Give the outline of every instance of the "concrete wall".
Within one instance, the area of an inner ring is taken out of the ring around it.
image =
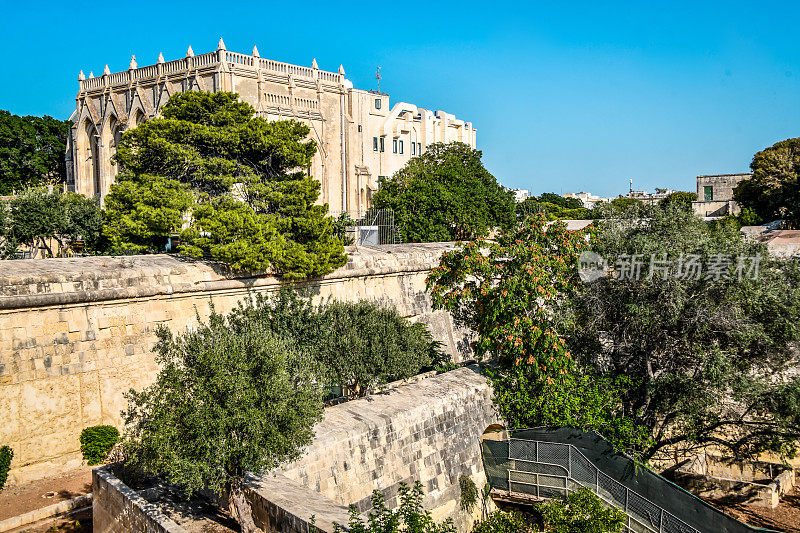
[[[362,513],[371,509],[369,499],[374,489],[383,492],[389,508],[396,508],[399,483],[421,481],[425,492],[423,504],[438,522],[451,517],[461,533],[470,531],[474,518],[480,514],[480,502],[471,513],[460,509],[459,475],[469,475],[480,489],[486,481],[481,457],[480,440],[485,428],[500,421],[492,404],[490,386],[474,367],[465,367],[442,374],[392,388],[385,392],[326,408],[323,420],[315,428],[315,438],[300,459],[273,472],[248,479],[248,494],[257,524],[267,533],[278,532],[286,533],[333,532],[335,523],[346,525],[348,521],[348,506],[354,503]],[[120,497],[133,499],[127,492],[104,480],[96,472],[94,486],[102,489],[95,501],[94,514],[101,519],[100,524],[113,523],[106,531],[143,531],[140,519],[127,529],[121,528],[109,516],[132,505],[119,502]],[[156,517],[175,514],[171,508],[148,508]],[[115,492],[110,497],[106,495],[112,488]]]
[[[125,390],[147,386],[158,372],[151,351],[157,326],[164,325],[178,333],[208,314],[212,302],[218,312],[227,313],[249,294],[276,291],[282,284],[271,276],[228,278],[211,265],[167,256],[133,256],[10,261],[0,262],[0,441],[14,448],[11,483],[38,478],[81,463],[78,438],[82,428],[102,423],[119,424]],[[468,350],[466,338],[455,331],[448,313],[431,312],[429,299],[425,291],[425,279],[447,244],[389,246],[352,252],[348,264],[324,278],[303,284],[319,298],[355,299],[364,298],[383,300],[395,304],[403,315],[426,323],[448,351],[459,361]]]

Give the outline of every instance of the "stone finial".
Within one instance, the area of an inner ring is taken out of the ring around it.
[[[165,61],[163,55],[164,54],[160,52],[158,57],[157,62],[159,64],[163,64]]]
[[[313,58],[311,68],[314,69],[318,69],[318,65],[316,59],[317,58]]]
[[[103,75],[110,75],[110,70],[107,64],[106,64],[103,71]]]
[[[343,76],[345,75],[345,71],[343,66],[341,63],[340,66],[338,70],[338,73]]]
[[[134,69],[138,68],[138,66],[135,55],[132,55],[131,60],[129,65],[129,69]]]
[[[191,45],[189,45],[186,53],[186,57],[194,57],[195,54],[194,53]]]
[[[222,36],[219,41],[217,50],[226,50],[226,48]]]
[[[78,76],[78,80],[83,81],[81,80],[85,80],[85,76],[83,71],[81,69]]]
[[[89,76],[89,77],[87,78],[92,79],[95,77],[92,71],[90,71]]]
[[[256,57],[260,57],[259,52],[256,45],[254,45],[252,53],[252,56]]]

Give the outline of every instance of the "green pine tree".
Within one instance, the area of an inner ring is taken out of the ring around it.
[[[162,116],[144,123],[124,135],[116,156],[121,171],[106,200],[105,233],[114,248],[121,251],[142,252],[161,250],[170,235],[180,233],[182,243],[179,250],[188,255],[221,261],[236,270],[266,271],[291,279],[323,275],[345,263],[343,244],[334,234],[332,218],[327,217],[327,205],[315,205],[321,185],[306,172],[316,151],[313,141],[307,140],[309,127],[294,121],[269,122],[255,115],[254,109],[233,93],[188,92],[173,96],[163,110]]]

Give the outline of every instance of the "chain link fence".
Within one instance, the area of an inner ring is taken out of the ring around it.
[[[330,214],[335,220],[335,226],[339,237],[344,239],[345,244],[354,244],[362,246],[374,246],[386,244],[399,244],[403,242],[402,236],[395,220],[393,209],[383,209],[371,208],[358,217],[354,219],[347,213],[339,212],[331,212]]]
[[[601,437],[564,428],[513,431],[503,440],[483,440],[481,444],[487,478],[492,489],[518,496],[528,496],[534,499],[547,499],[563,497],[582,487],[588,488],[606,504],[623,510],[628,518],[625,530],[629,533],[669,533],[744,532],[767,531],[747,525],[727,515],[614,450]],[[539,440],[552,434],[553,440]]]

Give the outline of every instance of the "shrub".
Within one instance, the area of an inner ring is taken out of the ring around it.
[[[538,509],[545,523],[545,531],[555,533],[620,533],[625,525],[627,517],[624,512],[619,509],[606,507],[600,499],[587,488],[581,488],[564,498],[549,501],[538,505]]]
[[[422,503],[423,492],[421,483],[417,481],[412,488],[401,482],[398,490],[399,494],[400,504],[397,510],[393,511],[387,508],[384,497],[380,491],[375,490],[371,498],[373,506],[365,523],[354,504],[350,506],[350,518],[347,530],[351,533],[456,533],[456,529],[450,518],[438,524],[433,520],[431,513],[423,508]],[[334,522],[334,532],[341,533],[343,529],[340,524]]]
[[[83,457],[89,465],[95,465],[103,462],[112,448],[118,441],[120,436],[119,432],[114,426],[106,425],[98,425],[83,429],[80,436],[81,450]]]
[[[532,533],[537,530],[528,522],[522,514],[517,512],[495,511],[485,520],[475,524],[473,529],[473,533]]]
[[[285,289],[269,297],[258,295],[251,301],[245,302],[229,317],[233,324],[254,320],[288,343],[306,359],[311,360],[327,385],[335,388],[342,387],[347,394],[365,395],[371,388],[392,380],[408,378],[426,369],[446,366],[449,360],[439,349],[440,343],[433,340],[426,326],[420,323],[412,324],[393,308],[365,300],[350,302],[329,301],[316,306],[303,294],[295,290]]]
[[[13,450],[8,446],[2,446],[0,449],[0,490],[3,488],[7,480],[9,469],[10,471],[10,464],[13,457]]]
[[[476,485],[470,477],[462,474],[459,478],[461,500],[460,505],[461,509],[471,512],[477,502],[478,491]]]

